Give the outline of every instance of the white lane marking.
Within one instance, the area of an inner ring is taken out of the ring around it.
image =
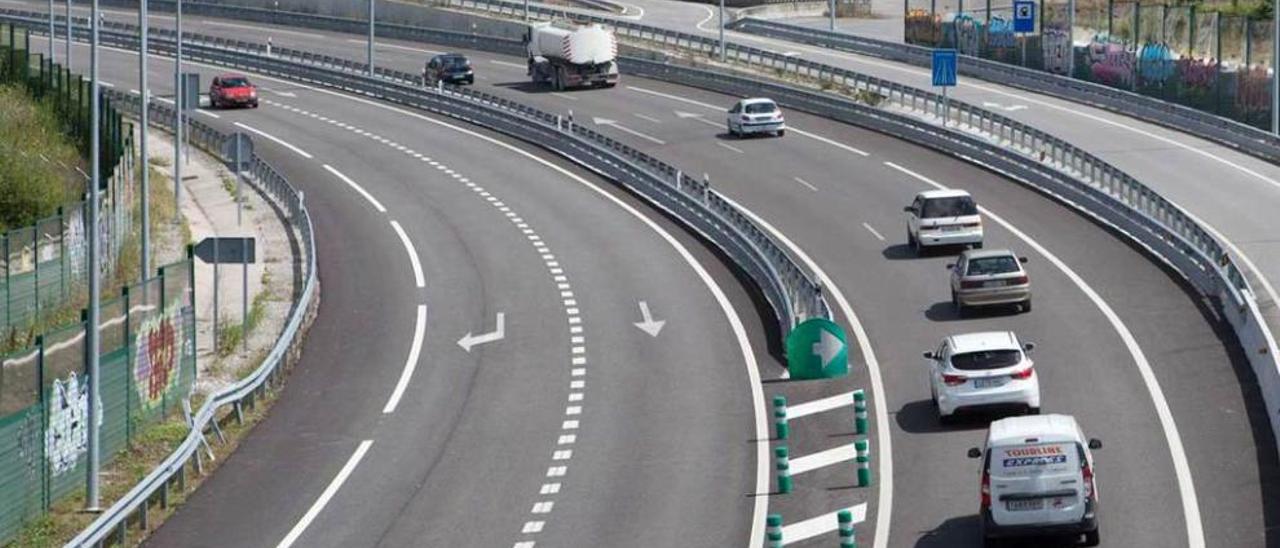
[[[656,124],[660,124],[661,122],[659,119],[649,116],[642,114],[637,113],[633,113],[633,117],[634,116],[643,120],[649,121]]]
[[[540,490],[540,494],[545,495],[551,494],[555,494],[559,493],[561,487],[561,483],[546,483],[541,486]]]
[[[781,527],[785,544],[794,544],[817,536],[835,531],[838,527],[838,511]],[[854,524],[862,523],[866,517],[867,503],[862,503],[853,507],[845,509],[851,512]]]
[[[869,156],[869,153],[822,136],[793,127],[786,128],[796,134],[828,144],[863,157]]]
[[[427,313],[427,308],[425,304],[418,304],[413,340],[411,344],[410,351],[400,377],[383,410],[384,415],[393,413],[406,390],[415,370],[420,357],[421,351],[425,336]]]
[[[717,13],[710,6],[703,5],[699,6],[707,11],[707,17],[698,22],[695,26],[696,28],[705,32],[711,32],[711,30],[703,28],[703,25],[710,21],[711,19],[716,17]]]
[[[521,532],[525,534],[541,532],[546,522],[540,521],[529,521],[524,524]]]
[[[853,396],[853,391],[832,396],[799,404],[792,406],[788,406],[786,416],[788,420],[797,419],[809,415],[825,412],[845,406],[850,406],[854,403]]]
[[[513,546],[513,548],[535,548],[536,544],[534,541],[522,541],[520,542],[516,542]]]
[[[425,288],[425,279],[421,263],[415,247],[409,237],[400,224],[393,219],[390,223],[402,242],[410,259],[416,284],[418,288]]]
[[[852,443],[848,443],[816,453],[790,459],[790,474],[796,475],[842,462],[852,460],[856,457],[856,449]]]
[[[559,92],[551,92],[550,95],[555,96],[562,99],[575,102],[580,100],[576,97],[574,97],[565,93]]]
[[[626,127],[618,123],[614,120],[597,117],[593,119],[593,123],[598,126],[607,126],[632,135],[649,141],[659,145],[666,145],[665,141],[659,139],[638,131]]]
[[[1120,337],[1134,360],[1155,407],[1170,452],[1181,497],[1189,544],[1194,548],[1204,548],[1205,542],[1197,497],[1185,451],[1174,418],[1156,377],[1142,349],[1124,322],[1091,286],[1065,263],[1037,242],[1005,220],[984,207],[979,207],[982,213],[1002,226],[1040,254],[1071,280],[1103,314]],[[938,189],[948,188],[925,176],[891,162],[884,163],[890,167]]]
[[[537,163],[585,186],[616,205],[652,229],[676,251],[708,288],[725,315],[741,351],[751,387],[755,427],[754,438],[762,441],[757,443],[756,462],[756,492],[762,494],[754,497],[750,546],[759,546],[764,540],[763,526],[768,503],[769,473],[770,462],[768,424],[765,412],[763,389],[757,360],[741,319],[721,287],[686,247],[655,222],[630,205],[596,185],[560,166],[516,146],[462,127],[415,112],[369,99],[348,95],[330,90],[303,86],[310,90],[422,120],[484,141]],[[877,363],[871,350],[864,331],[836,286],[825,274],[819,273],[826,287],[837,297],[853,325],[871,374],[874,394],[883,394]],[[887,409],[881,398],[873,398],[876,408],[878,430],[886,433],[878,455],[882,472],[880,508],[887,508],[885,493],[892,486],[892,465],[889,459]],[[878,530],[887,530],[888,520],[887,512],[877,522]],[[561,298],[573,298],[573,291],[561,291]],[[782,235],[770,226],[769,230],[777,236]],[[752,212],[744,210],[750,216],[760,221]],[[788,245],[797,251],[793,243]]]
[[[496,65],[509,67],[523,69],[527,69],[527,65],[515,63],[497,60],[491,59],[489,62]]]
[[[221,117],[220,115],[201,109],[196,109],[196,112],[205,116],[215,119],[220,119]]]
[[[864,221],[861,225],[880,241],[884,241],[887,239],[870,225]]]
[[[886,394],[878,362],[866,331],[846,297],[831,277],[801,248],[775,227],[753,212],[728,198],[724,197],[730,204],[744,212],[753,222],[762,227],[784,245],[811,270],[836,301],[841,312],[850,324],[867,368],[871,389],[870,399],[874,407],[876,429],[879,439],[877,456],[880,480],[877,504],[877,516],[872,548],[887,548],[892,512],[893,472],[892,445]],[[767,490],[768,482],[766,467],[764,488],[757,491],[759,493]],[[769,457],[766,445],[763,457],[766,461]],[[756,516],[759,522],[764,516]],[[751,546],[759,546],[759,541]]]
[[[531,510],[531,513],[538,514],[543,514],[550,513],[554,506],[554,501],[540,501],[536,502]]]
[[[717,142],[716,144],[726,149],[739,154],[745,154],[745,151],[731,145],[725,144],[727,143]]]
[[[291,144],[284,141],[263,131],[239,122],[235,122],[234,125],[241,128],[257,134],[285,147],[303,157],[307,159],[313,159],[312,155]]]
[[[405,46],[380,42],[375,41],[375,47],[380,48],[384,48],[395,49],[419,53],[433,54],[440,54],[445,52],[435,50],[425,49]],[[367,40],[352,39],[348,39],[347,43],[363,44],[367,44]]]
[[[116,88],[115,84],[108,82],[100,80],[98,82],[100,86],[106,87],[109,88]]]
[[[384,213],[387,211],[383,205],[367,191],[344,174],[327,164],[323,164],[322,167],[354,189],[369,202],[374,206],[377,211]]]
[[[806,187],[812,191],[817,192],[818,188],[805,180],[799,177],[793,177],[793,180]]]
[[[320,496],[277,546],[276,548],[287,548],[292,545],[324,508],[355,469],[373,442],[373,440],[364,440],[358,446],[354,452]]]
[[[269,35],[274,33],[289,34],[317,39],[323,39],[321,35],[277,28],[271,28],[219,21],[204,20],[200,23],[217,26],[236,28],[253,31]]]

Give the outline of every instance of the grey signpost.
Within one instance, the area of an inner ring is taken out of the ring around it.
[[[181,173],[182,157],[182,144],[184,130],[183,117],[183,109],[181,108],[182,66],[182,0],[177,0],[175,18],[176,40],[174,78],[175,100],[174,151],[173,178],[175,201],[175,210],[180,212],[182,181]]]
[[[195,246],[195,254],[201,261],[214,266],[214,348],[216,353],[219,343],[219,334],[218,330],[220,306],[219,296],[220,290],[219,264],[242,264],[242,348],[247,348],[243,338],[247,337],[248,301],[247,282],[247,265],[256,262],[256,240],[252,237],[207,237]]]
[[[718,27],[719,31],[720,51],[720,62],[726,62],[727,58],[725,35],[725,0],[719,0],[719,23]]]
[[[368,71],[368,76],[374,76],[374,54],[375,32],[375,4],[376,0],[368,0],[368,40],[367,49]]]

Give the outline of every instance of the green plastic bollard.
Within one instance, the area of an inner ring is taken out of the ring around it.
[[[853,394],[854,400],[855,422],[855,433],[858,435],[866,435],[868,427],[868,418],[865,391],[858,389]]]
[[[767,525],[766,534],[766,538],[770,548],[782,548],[784,544],[782,529],[782,518],[780,514],[771,514],[767,516],[766,525]]]
[[[791,492],[793,488],[792,480],[789,469],[789,455],[788,448],[784,446],[775,448],[778,492],[782,494],[787,494]]]
[[[869,443],[866,439],[855,441],[858,487],[867,487],[871,485],[872,481],[869,452]]]
[[[856,540],[852,514],[850,510],[842,510],[837,513],[838,525],[838,532],[840,541],[839,548],[856,548]]]
[[[789,433],[789,428],[787,416],[787,401],[785,396],[779,395],[773,397],[775,425],[776,435],[778,440],[787,440]]]

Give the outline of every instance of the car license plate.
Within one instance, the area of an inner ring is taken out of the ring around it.
[[[985,281],[983,284],[983,287],[988,288],[997,287],[1001,287],[1005,285],[1005,282],[1002,280],[993,280],[989,281]]]
[[[974,384],[975,388],[989,388],[1001,386],[1003,383],[1003,378],[979,378],[974,380]]]
[[[941,229],[944,232],[956,232],[962,229],[961,228],[960,226],[956,226],[952,225],[954,226],[942,226]]]
[[[1009,511],[1029,511],[1042,510],[1044,506],[1044,499],[1021,499],[1019,500],[1012,500],[1006,501],[1006,506]]]

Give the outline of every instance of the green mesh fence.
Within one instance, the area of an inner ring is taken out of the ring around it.
[[[41,335],[33,347],[12,353],[0,359],[0,544],[12,539],[27,522],[45,512],[54,502],[85,488],[87,471],[88,395],[85,322],[76,322]],[[100,306],[99,391],[101,449],[105,464],[127,447],[142,428],[177,413],[191,393],[196,377],[195,342],[195,312],[192,297],[193,268],[190,256],[186,260],[163,267],[155,277],[123,289],[117,297],[105,299]]]

